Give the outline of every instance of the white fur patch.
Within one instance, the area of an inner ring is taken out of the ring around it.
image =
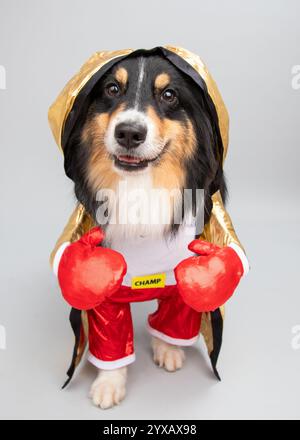
[[[98,373],[98,377],[96,379],[93,383],[90,390],[89,396],[92,400],[94,405],[99,407],[103,409],[107,409],[119,404],[124,398],[126,393],[127,368],[124,367],[113,370],[102,370]]]
[[[182,349],[174,345],[169,344],[159,339],[154,337],[152,339],[153,359],[156,364],[160,367],[164,367],[167,371],[172,372],[182,368],[185,359],[185,355]]]
[[[119,182],[115,196],[109,198],[109,203],[110,217],[109,224],[106,229],[106,243],[116,242],[115,243],[141,236],[161,237],[172,221],[173,208],[168,194],[160,196],[160,191],[153,188],[152,174],[150,169],[143,173],[127,174],[125,179]]]
[[[141,94],[141,90],[142,84],[144,78],[145,70],[145,62],[144,58],[141,58],[139,61],[139,73],[137,87],[136,95],[135,100],[135,104],[134,106],[136,110],[138,107]]]

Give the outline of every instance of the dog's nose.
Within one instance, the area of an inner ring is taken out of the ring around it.
[[[147,128],[143,125],[139,124],[119,123],[115,129],[115,137],[118,143],[122,146],[128,149],[132,148],[136,148],[145,141],[147,133]]]

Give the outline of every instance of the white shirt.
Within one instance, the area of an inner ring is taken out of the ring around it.
[[[156,238],[148,236],[140,236],[124,240],[112,240],[109,247],[117,251],[122,254],[127,264],[127,273],[123,281],[123,285],[131,286],[132,278],[138,276],[142,276],[162,273],[166,273],[166,285],[172,285],[176,284],[174,273],[174,268],[184,259],[195,254],[188,249],[189,244],[195,237],[196,226],[188,225],[181,225],[176,235],[168,238]]]

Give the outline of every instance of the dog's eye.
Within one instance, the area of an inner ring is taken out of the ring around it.
[[[161,95],[161,99],[166,102],[170,104],[175,104],[173,103],[177,102],[177,95],[175,91],[171,89],[167,89],[163,91]]]
[[[118,85],[114,83],[110,83],[106,85],[105,90],[105,91],[107,95],[112,97],[119,96],[120,94],[120,89]]]

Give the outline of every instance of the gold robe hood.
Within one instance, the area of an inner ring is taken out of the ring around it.
[[[76,121],[76,114],[86,94],[99,79],[101,75],[115,63],[134,52],[134,49],[123,49],[125,50],[95,52],[66,85],[50,108],[48,114],[50,127],[56,142],[62,152],[67,139]],[[223,160],[227,154],[229,122],[228,113],[217,86],[204,63],[198,56],[183,48],[170,46],[165,46],[151,49],[151,51],[157,51],[191,77],[194,81],[205,89],[213,105],[223,145]],[[233,242],[242,247],[236,235],[230,218],[224,207],[219,191],[212,196],[213,206],[211,217],[209,221],[205,226],[200,238],[214,243],[220,246],[224,246]],[[201,332],[204,337],[215,375],[219,378],[216,365],[222,342],[224,307],[210,313],[204,313],[202,319]],[[56,244],[50,258],[51,265],[57,249],[64,242],[72,242],[77,240],[94,225],[93,221],[82,205],[78,203]],[[69,382],[83,354],[87,341],[88,329],[86,313],[71,309],[70,320],[75,336],[75,344],[72,362],[67,374],[69,378],[65,385]]]

